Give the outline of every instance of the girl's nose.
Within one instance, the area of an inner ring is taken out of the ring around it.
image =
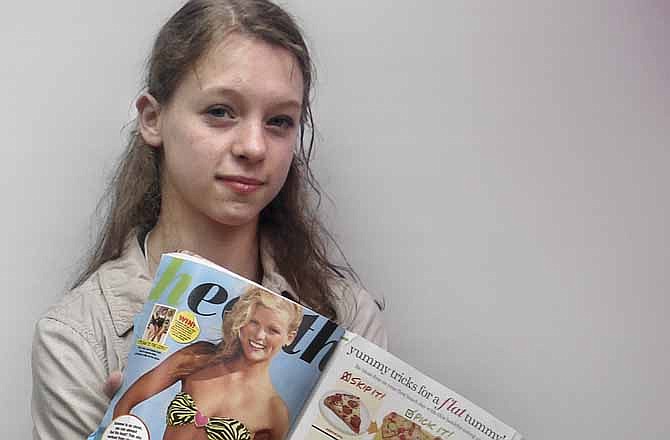
[[[258,339],[264,339],[266,335],[266,333],[264,329],[260,326],[256,328],[255,338]]]
[[[239,136],[232,149],[234,155],[239,158],[252,162],[258,162],[264,160],[267,150],[267,145],[264,130],[264,125],[262,121],[248,121],[240,125]]]

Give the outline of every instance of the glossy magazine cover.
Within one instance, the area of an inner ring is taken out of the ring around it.
[[[122,385],[112,401],[98,429],[89,436],[89,440],[199,439],[239,439],[286,438],[344,331],[331,321],[258,285],[208,261],[183,253],[163,254],[147,304],[134,320],[134,336]]]

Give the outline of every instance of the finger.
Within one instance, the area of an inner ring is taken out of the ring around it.
[[[182,253],[188,255],[201,258],[204,258],[199,255],[191,251],[184,249],[179,249],[175,252],[180,253]]]
[[[119,371],[113,371],[108,377],[103,387],[104,393],[111,399],[120,387],[123,377],[122,373]]]

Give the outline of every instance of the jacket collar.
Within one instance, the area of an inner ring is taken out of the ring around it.
[[[132,329],[134,317],[141,311],[144,304],[147,300],[153,281],[150,276],[147,262],[138,242],[137,233],[133,231],[126,240],[122,254],[119,258],[104,263],[98,270],[98,280],[100,288],[109,308],[113,325],[118,336],[122,336]],[[260,248],[261,265],[263,269],[263,277],[261,285],[294,301],[299,302],[298,297],[283,276],[279,274],[268,242],[261,236]]]

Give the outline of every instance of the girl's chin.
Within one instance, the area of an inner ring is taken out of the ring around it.
[[[264,206],[257,206],[253,204],[237,203],[228,200],[229,207],[228,205],[226,209],[216,210],[209,216],[219,223],[233,227],[239,227],[244,225],[257,223],[260,213]]]
[[[245,352],[245,356],[248,360],[255,361],[260,361],[268,359],[268,355],[265,351],[261,351],[252,349],[247,349]]]

